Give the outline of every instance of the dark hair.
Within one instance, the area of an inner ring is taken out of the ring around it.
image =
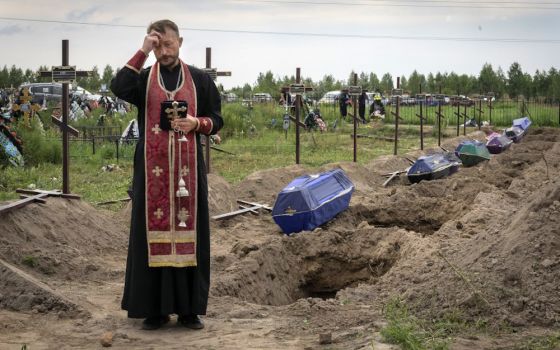
[[[180,37],[178,27],[173,21],[166,19],[162,19],[164,20],[159,20],[150,24],[147,29],[147,34],[148,34],[153,30],[154,30],[159,33],[164,34],[166,31],[166,29],[170,29],[175,32]]]

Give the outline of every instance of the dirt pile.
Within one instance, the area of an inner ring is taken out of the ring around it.
[[[461,169],[448,178],[410,185],[404,175],[383,188],[384,174],[407,168],[420,153],[381,157],[364,166],[352,163],[335,163],[312,169],[296,166],[257,172],[233,187],[216,175],[209,175],[209,197],[211,216],[234,210],[238,199],[273,205],[277,194],[295,177],[341,167],[357,187],[349,208],[332,220],[311,232],[284,235],[268,213],[248,214],[221,221],[212,221],[212,283],[206,331],[198,333],[175,329],[163,329],[175,335],[164,340],[169,347],[182,347],[186,341],[195,347],[242,348],[249,344],[254,348],[316,348],[319,333],[333,334],[333,348],[391,348],[377,342],[383,307],[392,298],[403,298],[415,314],[431,319],[451,313],[467,320],[528,330],[535,326],[553,329],[560,326],[560,188],[560,129],[535,128],[518,144],[514,144],[510,150],[474,167]],[[116,214],[96,209],[83,202],[49,198],[47,205],[33,204],[2,216],[0,224],[0,317],[10,320],[11,327],[0,329],[0,345],[30,343],[48,348],[62,339],[76,348],[91,347],[106,330],[115,333],[114,346],[124,348],[161,347],[161,337],[138,331],[139,324],[129,320],[120,307],[128,234],[129,208]],[[36,340],[37,329],[54,319],[53,315],[74,317],[47,325],[45,340]],[[483,348],[472,339],[461,339],[462,349]],[[451,150],[465,137],[444,140],[444,148]],[[485,133],[477,132],[471,136],[482,140]]]
[[[110,276],[119,276],[123,273],[109,268],[106,259],[106,254],[122,254],[126,249],[128,237],[126,227],[116,218],[114,213],[97,210],[83,201],[50,197],[45,204],[34,204],[2,214],[0,222],[0,258],[7,262],[2,266],[3,282],[0,304],[7,308],[17,310],[32,308],[36,306],[41,312],[53,309],[49,306],[52,302],[44,302],[53,296],[52,290],[44,285],[38,285],[35,281],[103,280]],[[34,275],[36,279],[25,278],[30,275]],[[54,309],[59,309],[58,304],[54,302]],[[62,300],[59,296],[55,295],[53,299]],[[71,307],[63,307],[65,311]],[[13,265],[15,269],[7,268]],[[65,300],[62,304],[69,304]]]
[[[230,251],[223,251],[214,265],[217,269],[213,292],[217,295],[229,295],[260,304],[277,305],[291,303],[299,298],[312,297],[331,298],[366,303],[384,303],[391,297],[399,296],[408,300],[416,312],[431,317],[458,311],[472,319],[483,317],[497,323],[504,321],[514,326],[531,325],[558,325],[560,318],[559,287],[554,282],[560,272],[559,248],[560,228],[558,212],[560,186],[557,180],[560,169],[560,132],[556,129],[534,129],[521,143],[513,145],[510,151],[493,157],[491,161],[469,168],[462,168],[456,175],[440,180],[409,185],[404,177],[387,188],[378,185],[385,180],[379,174],[401,169],[409,164],[404,156],[380,158],[364,167],[354,164],[332,164],[322,168],[342,167],[358,188],[349,209],[317,230],[285,237],[275,227],[264,231],[250,228],[265,219],[255,218],[237,218],[229,224],[223,222],[220,227],[236,237]],[[247,178],[236,190],[236,194],[253,193],[255,198],[272,200],[281,188],[294,177],[306,173],[299,167],[290,167],[267,172],[261,172]],[[452,150],[464,137],[446,141],[445,147]],[[475,133],[475,138],[483,139],[484,133]],[[275,174],[272,181],[263,180]]]

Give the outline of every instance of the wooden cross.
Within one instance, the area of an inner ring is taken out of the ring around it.
[[[426,121],[426,117],[424,117],[423,112],[423,103],[426,99],[426,95],[422,93],[422,84],[420,84],[419,92],[420,93],[416,95],[416,101],[419,101],[420,110],[420,114],[415,114],[420,120],[420,149],[422,150],[424,149],[424,145],[423,132],[424,122]]]
[[[402,119],[400,115],[400,99],[403,95],[403,91],[400,87],[400,77],[397,77],[397,87],[398,88],[394,89],[393,88],[392,97],[396,97],[395,101],[396,105],[396,110],[395,112],[391,111],[391,113],[395,118],[395,123],[394,144],[394,150],[393,154],[397,156],[398,150],[398,132],[399,120],[403,120]]]
[[[187,107],[185,106],[179,108],[178,105],[180,104],[176,101],[173,101],[172,104],[172,108],[166,108],[165,111],[168,117],[168,119],[173,120],[179,118],[179,117],[178,113],[187,111]]]
[[[438,129],[438,146],[441,146],[441,139],[442,135],[441,126],[441,122],[445,117],[442,113],[442,104],[444,101],[444,95],[441,94],[442,89],[440,84],[439,89],[439,94],[435,95],[434,97],[436,100],[438,104],[438,109],[435,113],[437,117]]]
[[[39,74],[40,77],[46,77],[51,78],[53,82],[57,82],[62,83],[62,121],[60,127],[63,134],[63,194],[70,194],[69,183],[69,128],[68,124],[69,106],[69,84],[75,81],[77,77],[87,77],[93,73],[89,71],[76,71],[75,66],[69,66],[69,40],[65,39],[62,42],[62,66],[53,66],[51,71],[41,71]]]
[[[204,69],[211,77],[215,82],[218,76],[231,76],[231,71],[219,71],[215,68],[212,68],[211,59],[211,48],[207,46],[206,51],[206,66]],[[206,167],[207,173],[211,173],[210,162],[210,147],[211,149],[209,137],[205,137],[206,141],[205,143],[206,145],[205,153]]]
[[[357,85],[357,73],[353,73],[353,85],[346,88],[341,91],[344,92],[348,92],[351,97],[352,95],[353,111],[353,116],[352,114],[353,122],[353,161],[356,162],[357,160],[357,121],[358,123],[357,116],[357,97],[367,90],[362,90],[362,87]]]
[[[296,94],[295,109],[295,118],[290,115],[290,119],[295,122],[296,126],[296,164],[300,164],[300,127],[305,128],[305,124],[303,124],[300,120],[302,101],[301,99],[303,94],[308,91],[312,91],[314,89],[311,87],[307,87],[301,83],[301,70],[298,66],[296,69],[296,80],[295,84],[290,84],[290,86],[282,89],[287,89],[287,94]]]

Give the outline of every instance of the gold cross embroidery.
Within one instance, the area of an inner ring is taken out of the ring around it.
[[[205,127],[208,125],[208,121],[207,120],[203,120],[203,122],[202,122]]]
[[[187,109],[188,108],[184,106],[179,108],[178,105],[180,104],[176,101],[173,101],[172,104],[173,107],[171,108],[167,108],[166,107],[165,112],[167,115],[168,119],[173,120],[178,118],[179,117],[178,112],[185,112]]]
[[[157,177],[159,177],[163,171],[164,170],[158,167],[160,166],[156,166],[152,171],[155,175]]]
[[[189,211],[184,208],[183,206],[177,216],[177,218],[181,221],[186,221],[189,216]]]
[[[157,136],[161,130],[159,126],[159,124],[155,124],[155,126],[151,129]]]
[[[158,218],[156,219],[161,219],[161,218],[163,215],[163,211],[159,208],[158,207],[157,212],[156,210],[153,214]]]
[[[183,166],[181,170],[181,176],[187,176],[189,173],[189,169],[185,166]]]

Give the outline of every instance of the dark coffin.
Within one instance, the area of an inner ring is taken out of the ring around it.
[[[419,157],[407,172],[407,177],[411,183],[417,183],[423,180],[433,180],[445,177],[450,175],[457,171],[460,164],[460,162],[451,152],[443,154],[439,153]]]
[[[285,187],[279,194],[274,205],[272,213],[273,219],[280,227],[284,233],[289,234],[302,231],[310,231],[327,222],[339,213],[348,207],[355,186],[341,169],[336,169],[326,172],[313,175],[306,175],[296,178]]]
[[[490,160],[490,154],[485,144],[479,141],[475,140],[465,140],[460,143],[457,147],[455,153],[459,158],[464,166],[473,166],[481,162],[486,160]]]
[[[498,154],[506,150],[510,147],[513,142],[512,140],[511,140],[506,136],[502,134],[498,134],[496,133],[492,135],[491,134],[489,140],[487,141],[486,146],[491,154]]]

